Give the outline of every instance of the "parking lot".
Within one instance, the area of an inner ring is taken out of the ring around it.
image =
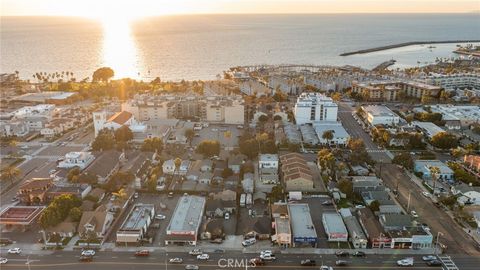
[[[309,198],[304,198],[297,203],[307,203],[309,206],[312,220],[316,230],[318,241],[317,248],[330,248],[324,228],[322,220],[322,214],[326,212],[336,212],[335,207],[332,205],[328,206],[321,204],[326,201],[331,201],[331,198],[327,197],[311,197]]]
[[[238,146],[238,140],[239,136],[243,133],[242,129],[238,129],[236,125],[210,125],[208,127],[196,132],[200,135],[195,137],[192,142],[192,146],[198,145],[201,141],[206,140],[218,140],[223,148],[229,149],[233,149],[234,147]]]

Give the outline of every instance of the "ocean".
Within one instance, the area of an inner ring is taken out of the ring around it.
[[[103,66],[111,66],[116,72],[116,79],[127,76],[148,80],[158,76],[163,80],[202,80],[213,79],[229,67],[243,65],[274,64],[355,65],[371,68],[386,60],[394,59],[398,61],[393,69],[433,63],[436,57],[452,57],[456,44],[436,44],[434,49],[427,46],[412,46],[367,54],[342,57],[338,55],[344,52],[410,41],[437,40],[480,39],[480,15],[476,13],[464,14],[379,14],[293,15],[199,15],[167,16],[147,18],[128,23],[104,24],[91,19],[59,17],[1,17],[0,69],[1,73],[19,70],[21,78],[31,78],[35,72],[51,72],[72,71],[77,81],[90,76],[94,70]]]

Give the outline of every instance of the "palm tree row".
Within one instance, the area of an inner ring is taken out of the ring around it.
[[[68,81],[73,81],[77,80],[73,77],[74,73],[70,71],[62,71],[60,72],[55,72],[51,73],[43,72],[38,72],[32,75],[33,78],[38,80],[39,83],[44,82],[42,83],[47,83],[51,80],[57,79],[58,80],[63,80],[64,78]]]

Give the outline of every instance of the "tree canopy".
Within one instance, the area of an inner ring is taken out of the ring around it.
[[[129,127],[127,126],[121,126],[121,127],[114,131],[114,136],[116,141],[119,142],[127,142],[133,139],[133,133]]]
[[[432,137],[431,142],[432,145],[438,148],[444,149],[448,149],[455,148],[458,146],[458,140],[456,136],[452,134],[450,134],[446,132],[440,132]]]
[[[145,139],[141,147],[141,150],[145,152],[153,152],[157,151],[157,153],[160,153],[163,149],[163,143],[162,139],[157,137],[152,137],[154,138],[149,138]]]
[[[92,143],[92,150],[97,151],[103,151],[110,150],[114,148],[116,142],[115,137],[112,131],[108,129],[102,129]]]
[[[107,82],[112,78],[114,77],[114,70],[109,67],[101,67],[94,72],[92,76],[92,81],[95,82],[99,82],[99,81],[103,82]]]
[[[198,146],[197,147],[196,152],[201,154],[205,156],[206,157],[211,157],[216,155],[218,156],[220,152],[220,145],[219,141],[215,140],[205,140],[201,142],[200,142]]]
[[[67,195],[62,195],[55,198],[50,204],[42,213],[40,216],[39,221],[42,227],[45,228],[52,227],[60,223],[66,219],[69,215],[72,208],[79,207],[81,206],[82,202],[79,198],[73,195],[69,194]]]
[[[414,162],[412,157],[410,153],[406,152],[401,152],[403,153],[400,153],[393,158],[392,163],[400,165],[410,170],[413,169]]]

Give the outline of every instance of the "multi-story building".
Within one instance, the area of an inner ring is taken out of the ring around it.
[[[187,96],[175,95],[159,95],[155,96],[149,95],[137,95],[131,100],[122,105],[123,110],[132,113],[135,118],[141,121],[169,119],[186,119],[200,121],[225,123],[230,124],[244,124],[244,109],[243,98],[237,95],[223,96],[199,96],[191,95]]]
[[[297,99],[294,109],[294,114],[297,126],[299,125],[321,121],[337,121],[338,106],[331,98],[319,93],[302,93]]]
[[[422,98],[422,96],[437,96],[442,88],[438,86],[415,81],[371,81],[362,83],[356,82],[352,82],[352,92],[359,94],[364,98],[368,100],[383,101],[393,101],[397,100],[400,93],[401,93],[408,97],[418,98]]]
[[[370,105],[366,106],[361,107],[366,116],[367,121],[373,126],[378,125],[388,125],[393,126],[398,124],[400,120],[400,117],[387,107],[382,105]]]
[[[480,74],[474,73],[458,73],[454,74],[431,74],[426,77],[426,83],[434,85],[444,88],[446,90],[463,90],[467,89],[472,90],[476,92],[480,92]]]
[[[285,74],[281,74],[277,75],[274,75],[269,78],[268,85],[274,92],[278,90],[288,95],[295,95],[299,94],[302,90],[304,85],[303,84],[303,80],[297,76],[289,76]]]
[[[247,95],[254,95],[259,97],[262,96],[269,96],[272,92],[273,91],[269,88],[263,83],[257,80],[253,79],[246,79],[248,80],[243,80],[239,82],[239,87],[241,92]]]

